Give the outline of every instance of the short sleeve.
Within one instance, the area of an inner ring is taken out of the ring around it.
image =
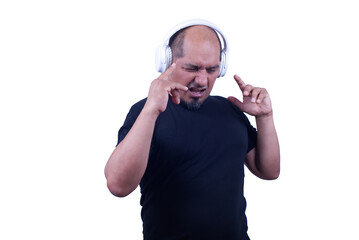
[[[127,115],[123,125],[122,126],[119,130],[118,133],[118,138],[116,146],[124,139],[132,127],[141,111],[144,105],[146,99],[144,99],[139,102],[133,105]]]
[[[251,124],[246,114],[243,112],[237,107],[231,103],[231,104],[233,108],[241,118],[245,124],[247,129],[248,138],[248,142],[247,153],[256,147],[257,141],[257,130]]]
[[[248,144],[247,153],[252,150],[252,149],[256,147],[257,139],[257,132],[255,128],[251,125],[248,119],[247,118],[248,124],[247,123],[248,140]]]

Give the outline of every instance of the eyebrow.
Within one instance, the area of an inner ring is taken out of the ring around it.
[[[186,68],[191,68],[202,69],[203,67],[189,63],[186,63],[184,64]],[[218,69],[219,67],[218,63],[217,65],[205,68],[208,69]]]

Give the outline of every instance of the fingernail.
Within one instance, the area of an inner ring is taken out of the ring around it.
[[[249,94],[248,91],[244,91],[243,95],[244,94],[246,96]]]
[[[253,103],[257,101],[256,100],[255,98],[251,98],[251,102]]]

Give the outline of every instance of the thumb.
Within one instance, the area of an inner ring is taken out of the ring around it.
[[[236,106],[241,110],[243,111],[243,103],[235,97],[231,96],[227,98],[227,100]]]
[[[179,104],[180,102],[180,96],[178,90],[173,90],[172,95],[172,100],[175,104]]]

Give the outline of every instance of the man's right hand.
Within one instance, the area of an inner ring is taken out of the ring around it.
[[[177,104],[181,103],[180,102],[180,96],[179,91],[186,91],[189,89],[183,85],[176,82],[172,81],[171,76],[176,67],[174,62],[169,68],[156,79],[152,82],[150,87],[148,97],[145,106],[145,108],[151,112],[159,115],[160,113],[165,111],[167,106],[168,100],[168,95],[172,95],[172,101]]]

